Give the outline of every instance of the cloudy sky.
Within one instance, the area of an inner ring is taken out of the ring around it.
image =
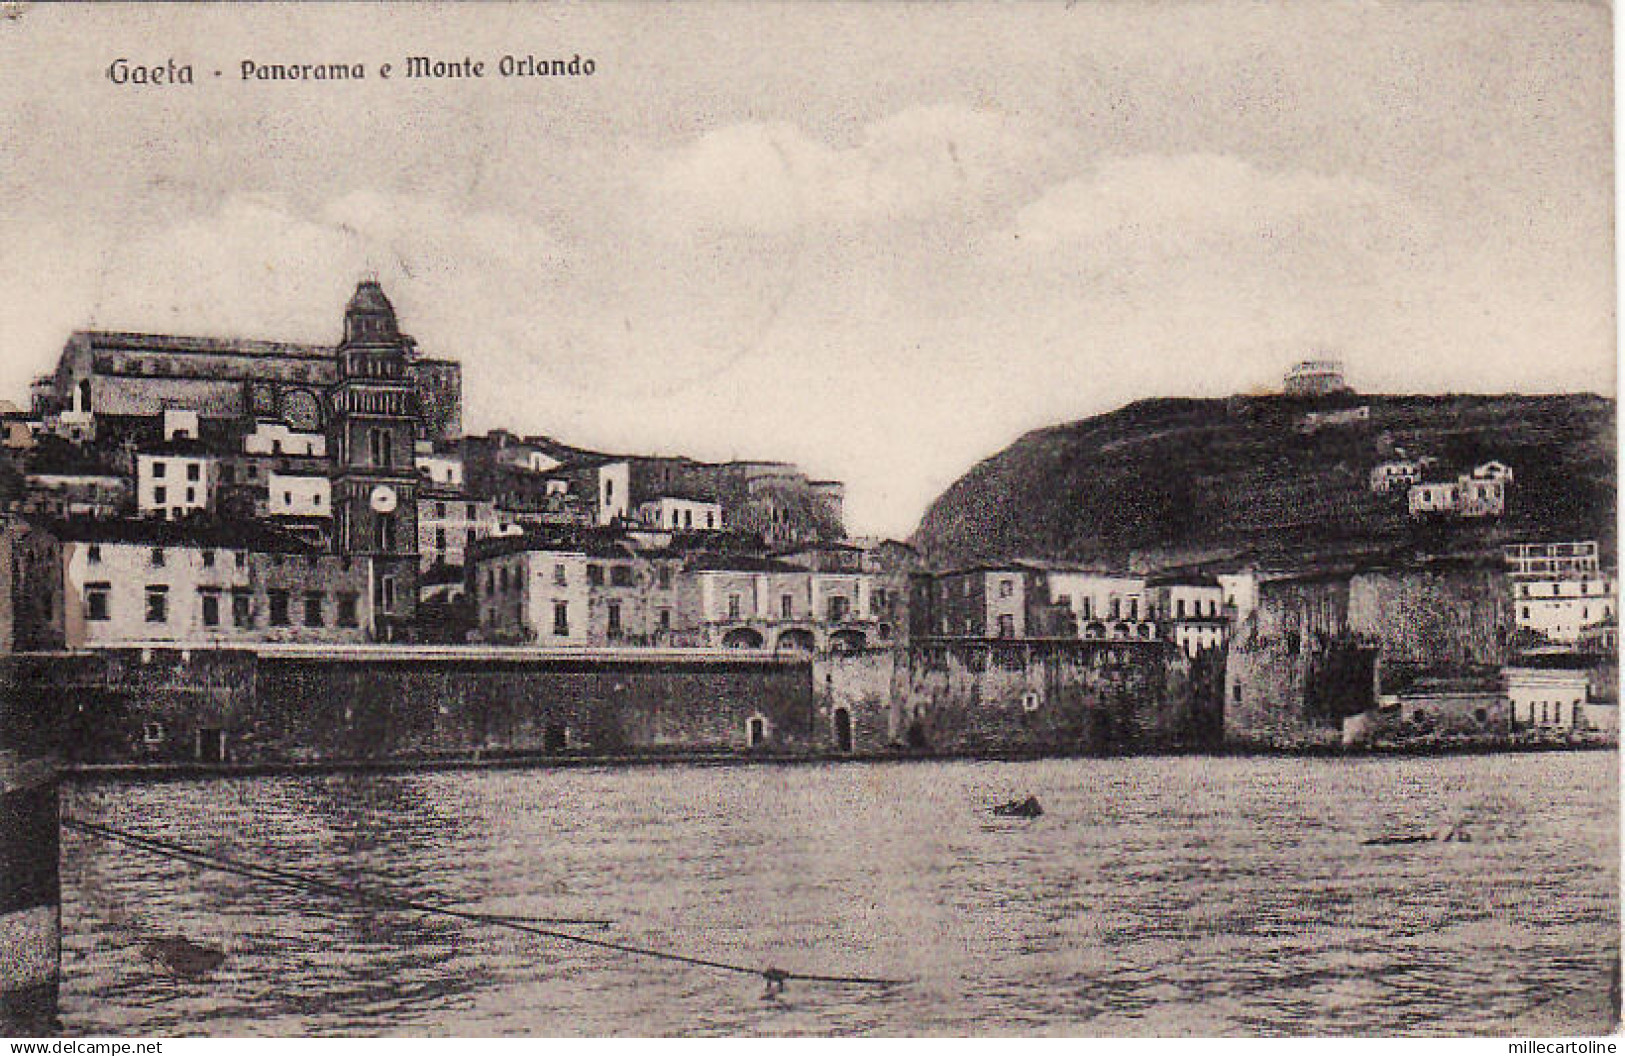
[[[1322,351],[1345,359],[1353,382],[1368,391],[1614,391],[1612,27],[1601,3],[1146,3],[1118,1],[1064,5],[615,4],[589,7],[39,8],[4,5],[0,43],[0,394],[23,401],[29,377],[50,368],[71,329],[93,327],[334,342],[353,281],[375,270],[424,350],[463,361],[467,428],[505,426],[604,449],[788,459],[849,483],[849,526],[856,532],[908,533],[929,500],[968,467],[1028,430],[1159,394],[1218,395],[1270,386],[1291,360]],[[366,63],[368,79],[346,84],[243,83],[242,60]],[[118,58],[191,64],[198,84],[171,88],[115,86],[104,71]],[[593,58],[590,79],[500,79],[493,67],[504,54]],[[487,61],[482,81],[407,81],[398,75],[406,55]]]

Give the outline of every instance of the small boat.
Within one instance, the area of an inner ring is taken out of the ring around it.
[[[1036,796],[1030,796],[1023,800],[1013,800],[993,807],[992,812],[995,816],[1004,817],[1033,818],[1041,816],[1044,812],[1042,807]]]
[[[1471,832],[1463,822],[1442,827],[1435,832],[1390,835],[1370,838],[1362,841],[1364,846],[1375,846],[1403,845],[1436,842],[1455,842],[1459,843],[1472,842]]]
[[[181,936],[164,936],[142,943],[143,954],[173,974],[182,978],[197,979],[207,975],[225,961],[225,954],[220,950],[201,945]]]

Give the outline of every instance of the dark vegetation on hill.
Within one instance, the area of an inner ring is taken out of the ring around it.
[[[1283,396],[1145,400],[1110,413],[1033,432],[972,469],[930,505],[913,540],[938,565],[1026,557],[1115,566],[1245,560],[1284,567],[1355,555],[1387,559],[1430,554],[1483,554],[1515,540],[1594,538],[1613,554],[1616,456],[1614,401],[1591,395],[1452,395],[1448,396],[1348,396],[1318,401]],[[1494,458],[1515,469],[1504,518],[1488,521],[1414,520],[1408,516],[1404,488],[1384,497],[1369,490],[1369,471],[1399,448],[1412,457],[1433,454],[1452,475]],[[1302,432],[1304,413],[1368,405],[1370,421]]]

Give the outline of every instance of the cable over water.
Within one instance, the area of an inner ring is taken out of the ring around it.
[[[328,881],[305,873],[246,862],[153,837],[143,836],[110,826],[63,815],[62,825],[72,830],[213,871],[228,873],[289,889],[346,899],[368,906],[437,915],[564,942],[675,963],[761,977],[766,981],[769,994],[781,992],[786,981],[889,987],[902,986],[907,980],[851,975],[830,975],[789,971],[773,967],[762,968],[602,939],[541,926],[531,919],[563,924],[608,926],[608,920],[525,918],[476,912],[398,896],[355,885]]]

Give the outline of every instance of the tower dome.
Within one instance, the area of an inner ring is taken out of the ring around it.
[[[398,342],[400,336],[393,306],[375,279],[363,279],[358,285],[346,308],[345,333],[344,344],[393,344]]]

